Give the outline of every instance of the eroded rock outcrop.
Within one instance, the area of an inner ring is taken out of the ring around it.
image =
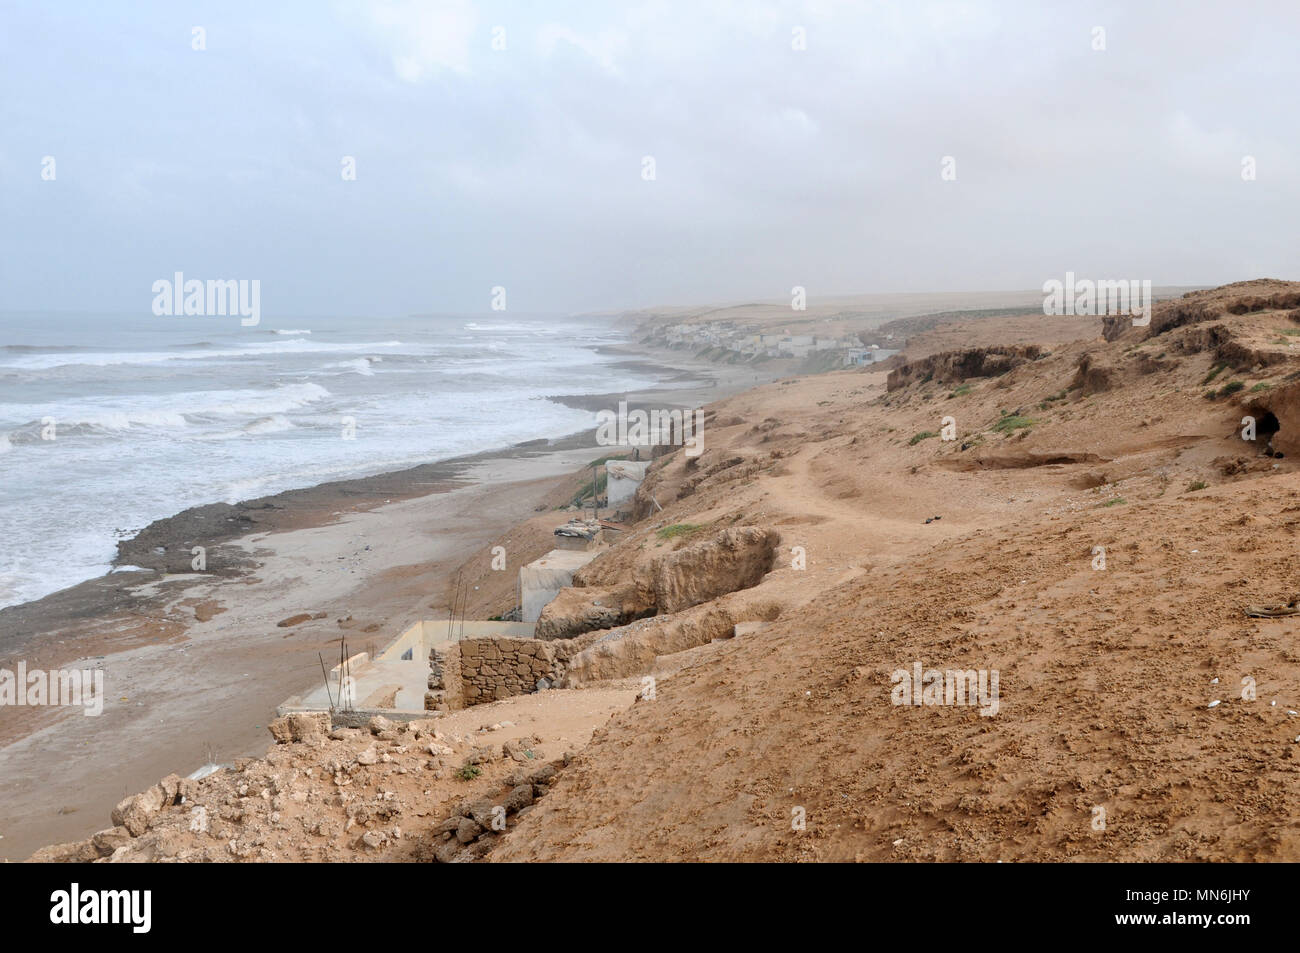
[[[676,612],[708,601],[730,592],[755,586],[771,568],[780,536],[775,530],[756,527],[739,527],[725,530],[710,539],[655,558],[650,565],[650,575],[656,606],[660,612]]]
[[[536,625],[535,633],[538,639],[565,639],[587,632],[617,627],[654,612],[654,599],[639,598],[634,589],[613,590],[601,587],[595,588],[570,587],[561,590],[553,600],[544,607]]]
[[[1108,391],[1115,385],[1118,373],[1115,367],[1098,359],[1097,355],[1086,353],[1079,357],[1075,376],[1070,385],[1070,389],[1080,389],[1082,395],[1087,396]]]
[[[1297,283],[1268,279],[1257,279],[1191,292],[1175,300],[1160,302],[1154,306],[1150,323],[1146,326],[1134,326],[1131,315],[1123,314],[1103,316],[1103,335],[1108,342],[1122,337],[1149,338],[1186,326],[1214,320],[1230,315],[1242,315],[1268,310],[1288,310],[1300,307],[1300,288]]]
[[[655,557],[647,564],[638,564],[631,568],[632,581],[617,588],[578,586],[564,590],[543,609],[535,630],[538,639],[564,638],[599,629],[614,628],[650,615],[676,612],[709,601],[727,593],[757,585],[770,568],[781,536],[773,529],[758,527],[731,527],[708,539]],[[607,573],[597,566],[587,574],[575,577],[575,582],[606,578]]]
[[[736,623],[728,608],[708,604],[676,614],[645,619],[601,634],[595,641],[571,658],[563,687],[574,688],[598,680],[628,677],[649,672],[658,656],[671,654],[709,643],[715,639],[731,637]]]
[[[1047,352],[1037,344],[980,347],[942,352],[903,365],[889,372],[886,389],[891,392],[914,383],[933,380],[945,384],[954,384],[970,378],[1000,376],[1021,365],[1045,357]]]

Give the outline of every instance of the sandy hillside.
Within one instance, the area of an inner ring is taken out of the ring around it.
[[[1300,859],[1300,662],[1294,618],[1251,620],[1241,611],[1248,603],[1287,602],[1300,588],[1294,536],[1300,524],[1300,416],[1297,411],[1300,284],[1247,283],[1161,306],[1148,330],[1111,322],[1114,339],[1061,345],[998,376],[963,379],[954,362],[934,361],[918,382],[886,393],[884,379],[848,372],[777,384],[720,403],[712,441],[695,472],[738,456],[761,466],[726,465],[675,498],[688,477],[679,453],[657,474],[658,524],[766,524],[808,552],[806,570],[789,569],[788,553],[747,597],[780,603],[780,619],[761,632],[715,644],[607,727],[561,776],[554,790],[491,855],[496,860],[735,859],[757,860]],[[890,673],[918,661],[927,667],[999,670],[1001,705],[991,718],[964,707],[892,706]],[[1237,434],[1245,412],[1279,418],[1273,458]],[[957,419],[958,440],[913,437],[939,429],[944,415]],[[806,811],[806,831],[791,830],[794,809]],[[1253,679],[1258,698],[1243,701],[1243,678]],[[1097,546],[1106,547],[1106,569],[1093,569]]]

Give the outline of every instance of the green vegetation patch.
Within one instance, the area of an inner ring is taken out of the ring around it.
[[[1031,428],[1039,423],[1036,419],[1014,414],[1008,414],[1003,416],[990,428],[997,432],[1008,435],[1018,430]]]
[[[1206,392],[1204,396],[1209,400],[1213,400],[1229,396],[1243,390],[1245,386],[1244,382],[1240,381],[1233,381],[1226,384],[1216,392],[1213,388]]]
[[[1202,381],[1202,385],[1210,384],[1222,371],[1228,367],[1228,365],[1225,361],[1216,365],[1206,376]]]
[[[607,481],[607,473],[602,470],[595,479],[586,481],[575,494],[571,501],[571,506],[580,507],[584,501],[600,495],[605,492]]]
[[[656,534],[660,539],[667,540],[691,536],[703,529],[702,525],[683,523],[681,524],[675,524],[659,529]]]

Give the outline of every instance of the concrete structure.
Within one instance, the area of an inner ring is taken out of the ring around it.
[[[378,713],[396,719],[426,717],[426,697],[431,670],[430,659],[435,651],[444,652],[461,640],[505,638],[510,639],[531,639],[535,629],[531,623],[467,620],[456,620],[450,627],[446,619],[417,621],[372,659],[366,652],[347,659],[346,672],[351,681],[347,700],[340,697],[340,666],[336,665],[328,672],[329,688],[322,682],[313,689],[285,700],[277,709],[278,716],[297,711],[326,711],[352,707],[363,717]],[[336,718],[335,724],[350,724],[352,720]]]
[[[607,482],[606,486],[607,506],[611,509],[616,509],[622,504],[630,502],[643,478],[650,463],[621,460],[611,460],[606,462]]]
[[[381,660],[362,653],[348,660],[346,671],[348,681],[341,681],[338,664],[329,671],[329,688],[322,682],[308,692],[286,699],[277,710],[278,714],[300,711],[329,711],[331,707],[361,709],[379,712],[400,711],[423,714],[428,671],[428,658]]]
[[[427,659],[433,646],[445,642],[476,638],[499,637],[532,638],[534,633],[533,623],[474,620],[456,620],[449,625],[448,619],[436,620],[423,620],[415,623],[406,630],[392,643],[376,656],[376,660],[390,661]]]
[[[598,521],[586,519],[572,519],[554,530],[556,550],[585,551],[600,548],[604,542],[604,531]]]
[[[857,365],[868,365],[885,360],[899,352],[895,349],[883,349],[876,345],[872,345],[868,348],[857,348],[849,349],[844,352],[844,366]]]
[[[680,324],[666,328],[662,331],[668,346],[700,349],[720,347],[753,360],[761,357],[784,358],[806,358],[815,352],[832,351],[844,351],[843,362],[845,366],[872,363],[860,355],[860,344],[856,337],[835,338],[810,334],[793,334],[788,331],[764,331],[755,325],[721,321],[698,325]]]
[[[542,608],[559,594],[560,589],[572,586],[574,573],[598,555],[598,551],[577,551],[556,549],[540,559],[521,567],[519,579],[523,623],[535,623],[540,616]]]

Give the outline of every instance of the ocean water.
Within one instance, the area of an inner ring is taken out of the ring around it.
[[[377,473],[594,426],[594,415],[547,400],[547,395],[621,392],[659,384],[649,371],[630,371],[594,348],[624,340],[619,330],[578,318],[509,316],[263,319],[260,327],[242,327],[237,317],[125,317],[121,315],[0,313],[0,607],[35,599],[107,571],[119,539],[192,505],[240,500],[347,477]],[[355,439],[343,439],[347,417],[354,421]]]

